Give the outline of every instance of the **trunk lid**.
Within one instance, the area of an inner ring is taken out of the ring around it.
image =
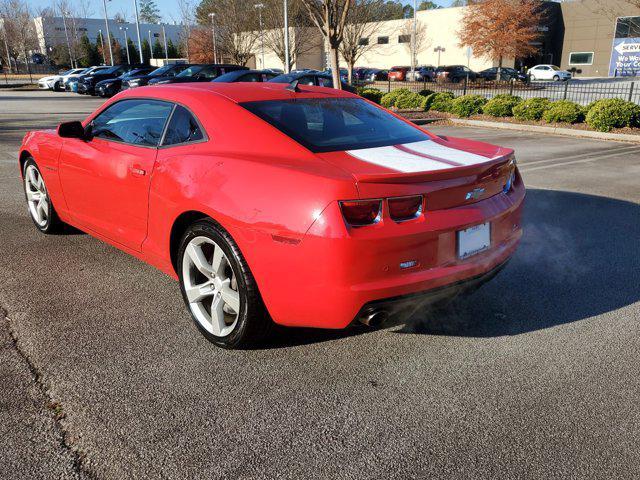
[[[435,137],[429,140],[398,145],[318,154],[323,159],[351,173],[356,182],[360,198],[378,198],[419,194],[426,194],[428,210],[439,210],[477,202],[501,193],[513,168],[513,150],[481,142],[449,137]]]

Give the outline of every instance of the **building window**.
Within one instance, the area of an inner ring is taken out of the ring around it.
[[[618,18],[616,24],[615,38],[635,38],[640,37],[640,17],[636,16],[637,17],[626,17]]]
[[[398,38],[398,43],[410,43],[411,41],[411,35],[406,35],[399,35]]]
[[[358,44],[362,46],[366,46],[369,45],[369,38],[360,38],[358,42]]]
[[[377,43],[380,44],[388,44],[389,42],[389,37],[387,36],[381,36],[377,38]]]
[[[592,52],[571,52],[569,56],[569,65],[592,65],[593,61],[594,53]]]

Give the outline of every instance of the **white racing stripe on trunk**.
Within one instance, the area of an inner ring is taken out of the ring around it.
[[[438,144],[431,140],[424,141],[402,144],[402,146],[414,151],[423,155],[432,155],[435,159],[430,159],[401,150],[393,146],[370,148],[345,151],[349,154],[363,161],[374,164],[403,173],[410,173],[439,170],[452,168],[452,165],[437,160],[438,157],[448,161],[457,163],[463,166],[472,165],[487,162],[490,158]]]
[[[404,144],[405,147],[417,152],[438,157],[467,166],[486,162],[491,159],[477,154],[476,154],[453,148],[442,145],[431,140],[426,140],[412,143]]]
[[[438,161],[432,160],[416,155],[411,154],[398,149],[393,146],[380,147],[352,150],[345,152],[363,161],[381,166],[396,171],[406,173],[410,173],[426,171],[439,170],[446,168],[451,168],[451,166]],[[407,145],[415,145],[415,142]]]

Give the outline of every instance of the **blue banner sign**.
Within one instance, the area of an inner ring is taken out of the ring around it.
[[[640,75],[640,38],[618,38],[614,39],[612,50],[609,72],[609,76],[633,76]]]

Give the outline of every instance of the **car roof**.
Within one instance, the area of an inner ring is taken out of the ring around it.
[[[255,101],[282,100],[289,100],[299,98],[358,98],[357,96],[343,90],[305,85],[299,85],[297,93],[288,88],[289,84],[266,82],[245,83],[241,82],[230,83],[214,82],[157,85],[126,90],[118,95],[119,99],[140,97],[140,96],[179,102],[187,104],[191,101],[202,102],[205,95],[218,95],[236,103]]]

